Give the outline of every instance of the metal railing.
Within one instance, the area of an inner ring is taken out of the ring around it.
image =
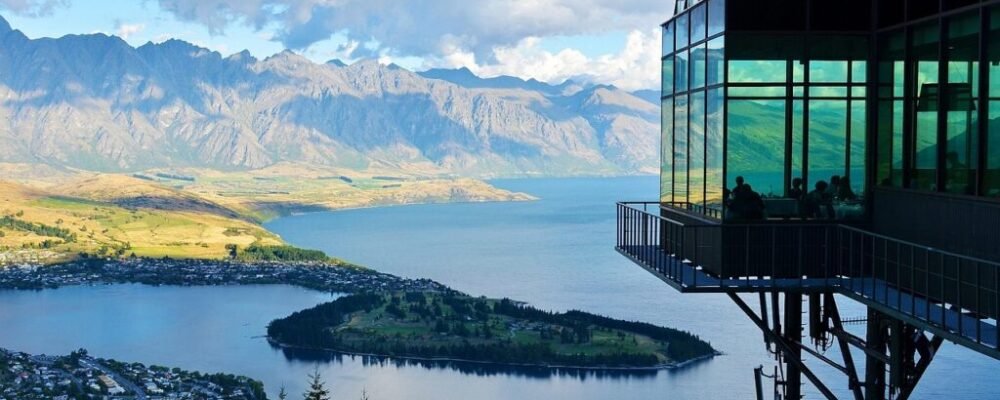
[[[873,302],[918,321],[955,332],[972,342],[996,348],[1000,340],[1000,330],[985,331],[981,319],[995,319],[1000,309],[1000,264],[927,247],[836,223],[790,223],[720,224],[687,217],[672,204],[652,202],[618,202],[616,249],[683,291],[709,291],[836,290],[853,297]]]

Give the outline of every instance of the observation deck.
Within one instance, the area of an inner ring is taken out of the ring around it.
[[[873,233],[856,227],[833,222],[720,223],[691,212],[685,204],[649,202],[622,202],[617,205],[616,250],[679,291],[705,293],[835,293],[844,295],[891,317],[996,359],[1000,359],[1000,334],[996,322],[1000,301],[998,280],[1000,264],[916,244]]]

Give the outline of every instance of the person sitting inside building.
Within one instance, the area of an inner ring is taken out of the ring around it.
[[[738,175],[735,179],[736,184],[734,188],[733,188],[731,192],[731,197],[732,195],[734,199],[738,193],[744,190],[746,190],[744,177]]]
[[[737,188],[733,188],[733,198],[730,203],[730,211],[733,219],[755,220],[764,218],[765,205],[760,194],[753,191],[752,187],[748,184],[742,184],[740,178]]]
[[[845,176],[840,179],[840,184],[836,193],[835,198],[841,201],[852,201],[857,200],[857,195],[854,193],[849,181],[849,178]]]
[[[840,190],[841,184],[842,186],[841,177],[837,175],[833,175],[830,179],[828,186],[826,190],[826,194],[831,198],[836,197]]]
[[[832,197],[828,194],[829,186],[826,182],[821,180],[816,183],[813,191],[809,192],[805,197],[804,203],[805,207],[804,214],[807,218],[833,218]]]
[[[802,200],[803,196],[806,194],[803,188],[803,180],[800,178],[794,178],[792,181],[792,185],[788,192],[787,197],[791,199]]]

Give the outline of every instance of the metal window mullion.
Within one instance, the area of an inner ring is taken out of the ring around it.
[[[949,58],[947,52],[948,30],[948,20],[942,18],[938,18],[938,105],[936,127],[937,132],[936,140],[937,144],[936,151],[936,174],[935,179],[937,192],[946,192],[947,180],[947,168],[946,157],[948,149],[947,144],[947,126],[948,90],[947,86],[948,76],[948,62]]]

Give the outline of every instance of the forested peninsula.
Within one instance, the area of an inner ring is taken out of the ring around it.
[[[275,345],[402,358],[480,362],[514,365],[607,369],[628,368],[667,368],[719,354],[710,344],[687,332],[643,323],[618,320],[578,311],[559,313],[546,312],[508,299],[494,299],[470,297],[456,292],[402,292],[398,293],[366,293],[351,295],[272,321],[268,327],[268,337]]]

